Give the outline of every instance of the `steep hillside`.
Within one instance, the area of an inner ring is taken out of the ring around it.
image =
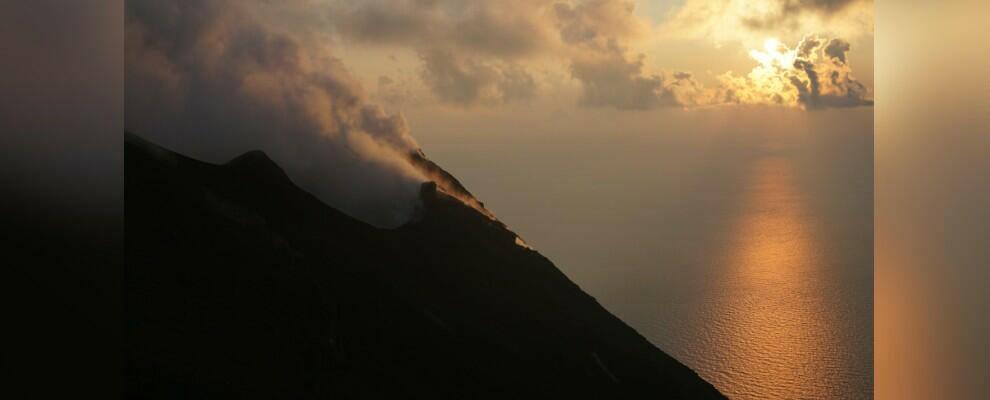
[[[166,150],[128,133],[125,142],[126,233],[125,288],[126,388],[127,397],[352,398],[723,398],[714,388],[601,307],[538,252],[517,244],[517,236],[496,220],[442,186],[429,182],[421,187],[421,207],[415,219],[398,229],[378,229],[341,213],[295,186],[282,170],[261,152],[250,152],[223,165],[204,163]],[[453,177],[423,157],[420,163],[435,169],[436,176]]]

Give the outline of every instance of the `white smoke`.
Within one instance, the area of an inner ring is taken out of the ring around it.
[[[244,2],[223,0],[132,1],[125,4],[125,128],[180,152],[212,162],[223,162],[249,150],[262,149],[298,184],[332,206],[377,226],[396,226],[408,220],[416,204],[422,174],[408,163],[406,155],[418,149],[402,115],[387,115],[380,107],[367,103],[365,93],[343,65],[324,47],[298,33],[276,31],[253,18],[244,8]]]

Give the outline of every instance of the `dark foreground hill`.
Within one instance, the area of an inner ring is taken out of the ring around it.
[[[383,398],[395,399],[570,398],[723,398],[709,383],[650,343],[588,296],[539,253],[516,243],[516,235],[495,220],[427,182],[421,189],[422,207],[414,221],[396,229],[378,229],[335,210],[294,185],[282,170],[261,152],[250,152],[224,165],[213,165],[181,156],[128,134],[125,141],[126,239],[125,299],[126,393],[131,398]]]

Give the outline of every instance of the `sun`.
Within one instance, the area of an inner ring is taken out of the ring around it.
[[[781,45],[781,43],[778,39],[774,38],[768,38],[764,43],[764,49],[768,52],[774,52],[778,50]]]
[[[750,56],[759,62],[763,66],[767,68],[780,67],[785,68],[793,63],[796,56],[796,51],[789,49],[776,38],[769,38],[764,41],[763,51],[754,49],[749,51]]]

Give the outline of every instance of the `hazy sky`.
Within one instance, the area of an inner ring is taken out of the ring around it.
[[[441,1],[399,1],[325,2],[325,16],[311,16],[315,30],[326,30],[324,38],[336,48],[335,53],[351,68],[375,100],[390,109],[406,111],[437,106],[453,107],[469,112],[550,98],[556,105],[645,110],[668,107],[691,108],[736,104],[773,104],[809,108],[859,106],[872,100],[872,1],[713,1],[659,2],[626,0],[483,2]],[[285,26],[299,26],[298,17],[285,15]],[[809,63],[817,77],[813,80],[798,60]],[[806,50],[802,54],[797,47],[806,37]],[[802,84],[809,93],[802,99],[799,88]],[[813,86],[821,86],[816,95]]]
[[[625,0],[554,1],[550,0],[465,1],[457,0],[297,0],[292,2],[207,0],[180,2],[125,2],[125,127],[175,150],[214,162],[223,162],[245,151],[261,149],[286,168],[291,178],[331,205],[382,226],[402,223],[424,178],[402,156],[418,147],[417,137],[436,142],[463,140],[458,136],[552,134],[563,144],[571,127],[566,120],[576,114],[604,117],[631,127],[632,121],[657,120],[656,125],[639,126],[658,133],[697,112],[744,112],[760,115],[770,108],[801,112],[872,107],[872,2],[808,0],[641,2]],[[868,122],[859,112],[828,114]],[[449,157],[425,146],[427,156]]]

